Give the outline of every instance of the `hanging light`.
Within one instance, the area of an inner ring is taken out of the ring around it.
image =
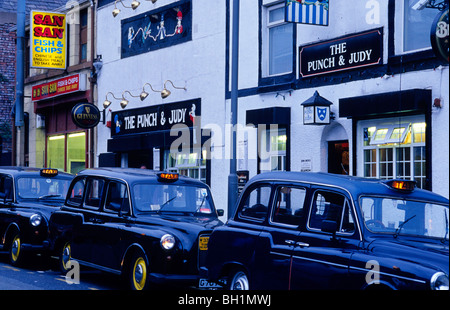
[[[114,18],[115,17],[121,12],[120,9],[117,8],[117,2],[119,2],[121,3],[123,7],[128,8],[132,8],[134,11],[138,6],[139,8],[140,2],[136,0],[134,0],[132,1],[131,6],[127,6],[121,1],[123,0],[115,0],[114,7],[114,8],[112,12]]]
[[[139,97],[140,97],[141,101],[145,100],[149,94],[145,91],[145,87],[146,85],[150,86],[150,87],[153,92],[157,92],[161,93],[161,91],[155,90],[153,88],[151,84],[147,83],[145,83],[142,89],[142,91]]]
[[[125,93],[128,93],[130,96],[135,97],[139,97],[141,96],[136,96],[132,94],[127,90],[125,90],[122,95],[122,96],[121,100],[122,99],[120,103],[120,105],[122,108],[123,109],[127,106],[129,102],[125,97]]]
[[[103,105],[104,109],[108,108],[111,104],[112,102],[108,100],[108,95],[110,94],[112,95],[114,99],[119,100],[120,100],[120,98],[116,98],[112,92],[108,92],[105,97],[105,102],[104,100]]]
[[[178,89],[182,89],[186,90],[186,87],[179,87],[175,86],[171,80],[166,80],[164,84],[164,88],[161,92],[161,96],[163,100],[164,99],[171,95],[171,92],[167,89],[166,85],[168,81],[169,82],[172,84],[173,88]]]

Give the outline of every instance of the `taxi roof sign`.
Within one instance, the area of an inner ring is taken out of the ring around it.
[[[40,175],[44,177],[53,177],[57,175],[58,175],[58,169],[46,168],[40,170]]]
[[[416,181],[411,180],[395,179],[394,180],[390,180],[384,183],[391,188],[402,191],[410,191],[410,192],[414,190],[416,186]]]
[[[159,173],[157,174],[158,178],[158,181],[163,182],[174,182],[178,180],[179,178],[179,174],[177,173],[169,173],[165,172],[163,173]]]

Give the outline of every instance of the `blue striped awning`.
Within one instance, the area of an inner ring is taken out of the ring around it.
[[[328,26],[329,14],[329,0],[319,0],[315,1],[311,0],[286,0],[286,21],[289,22],[302,23],[306,24]]]

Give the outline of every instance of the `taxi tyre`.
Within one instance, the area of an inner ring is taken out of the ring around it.
[[[59,248],[58,262],[59,268],[62,274],[67,274],[67,272],[71,270],[71,266],[67,264],[70,262],[71,256],[71,243],[68,241],[62,243],[60,249]]]
[[[231,290],[248,290],[250,289],[249,284],[249,278],[246,272],[244,271],[240,268],[235,268],[230,271],[228,279],[229,279],[228,284],[228,289]]]
[[[149,289],[149,280],[148,278],[149,266],[147,262],[145,254],[141,250],[137,250],[132,254],[131,258],[128,262],[126,270],[125,275],[127,282],[128,288],[132,290],[145,290]]]
[[[22,263],[24,259],[24,255],[22,247],[22,243],[19,231],[15,231],[12,235],[11,242],[9,248],[9,256],[10,264],[14,266],[18,266]]]

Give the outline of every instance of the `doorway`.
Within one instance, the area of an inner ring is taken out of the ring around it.
[[[328,173],[339,174],[349,175],[349,140],[341,140],[339,141],[328,141]]]

